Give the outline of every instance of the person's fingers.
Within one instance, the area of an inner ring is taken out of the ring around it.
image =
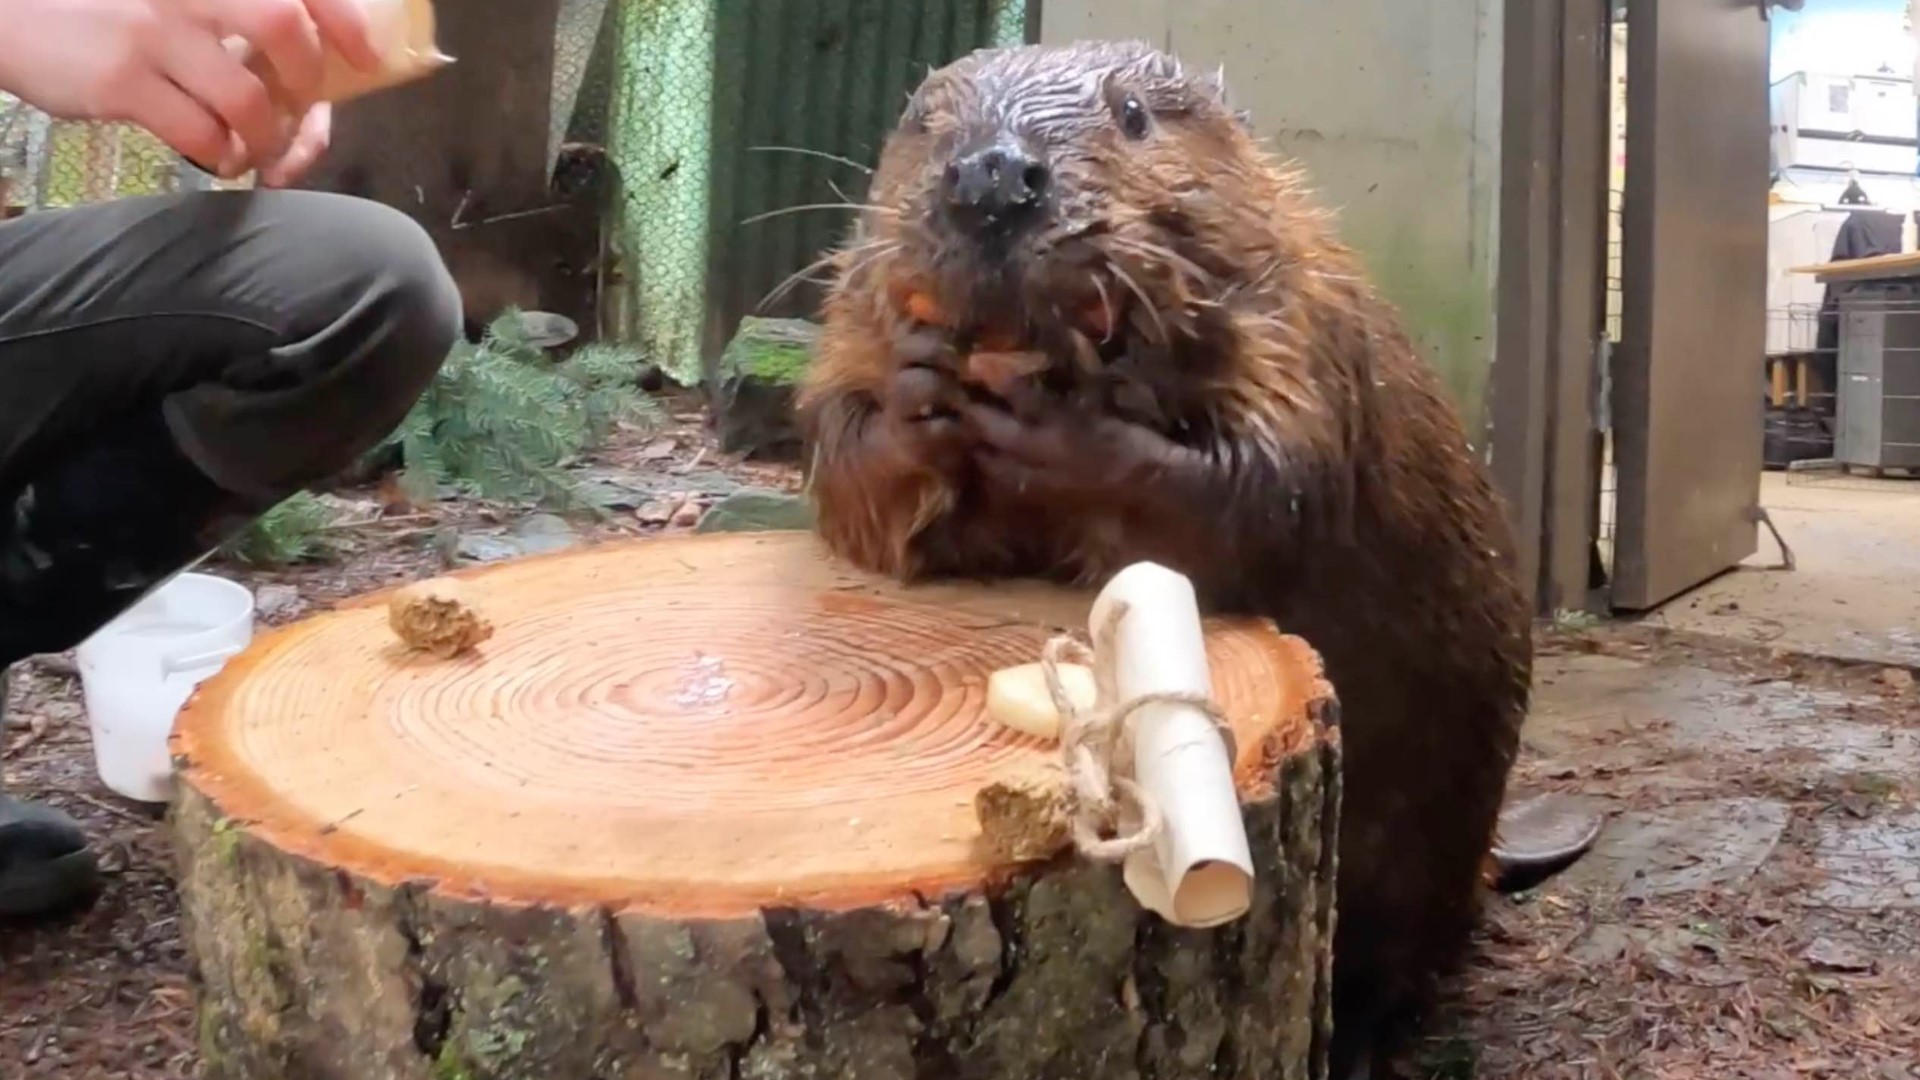
[[[376,71],[381,65],[381,59],[373,41],[370,19],[360,0],[304,0],[306,8],[323,38],[352,65],[366,72]]]
[[[294,183],[314,165],[330,145],[331,127],[331,104],[321,103],[312,107],[303,119],[285,155],[270,165],[260,168],[259,181],[267,187],[283,187]]]
[[[234,149],[234,138],[229,128],[212,112],[179,87],[155,73],[134,85],[136,106],[128,111],[126,120],[143,128],[206,171],[219,173]]]
[[[202,18],[215,25],[222,35],[239,36],[270,64],[274,77],[295,101],[306,103],[319,86],[324,64],[320,31],[303,0],[202,0]]]
[[[216,37],[206,33],[185,32],[170,35],[162,47],[161,64],[164,74],[213,113],[244,143],[246,162],[239,163],[242,170],[252,163],[274,159],[285,153],[291,133],[289,119],[278,109],[264,82],[227,50]]]

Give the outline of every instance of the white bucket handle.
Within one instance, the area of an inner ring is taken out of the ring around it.
[[[218,665],[243,651],[243,646],[228,646],[184,657],[164,657],[159,661],[163,677],[168,677],[200,670]]]

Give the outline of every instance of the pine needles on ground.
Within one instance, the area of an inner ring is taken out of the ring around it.
[[[509,310],[493,322],[481,343],[459,343],[431,386],[388,442],[400,444],[406,465],[400,481],[410,495],[427,502],[444,485],[484,498],[536,502],[564,510],[590,507],[566,467],[623,423],[645,425],[657,420],[657,407],[637,386],[642,360],[634,350],[604,343],[583,346],[559,363],[526,339],[518,313]]]

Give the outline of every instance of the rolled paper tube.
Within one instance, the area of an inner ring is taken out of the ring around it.
[[[1124,882],[1139,902],[1176,925],[1205,928],[1233,921],[1249,911],[1254,871],[1227,742],[1207,711],[1190,704],[1155,702],[1140,707],[1134,718],[1133,779],[1160,810],[1164,822],[1156,843],[1126,858],[1123,869]],[[1161,565],[1141,561],[1117,573],[1095,599],[1089,621],[1096,647],[1112,653],[1096,657],[1095,668],[1113,684],[1101,687],[1105,706],[1157,694],[1212,695],[1212,684],[1195,592],[1189,579]],[[1100,633],[1118,605],[1123,605],[1109,635]]]

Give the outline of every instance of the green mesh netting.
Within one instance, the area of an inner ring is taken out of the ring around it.
[[[70,207],[110,199],[216,186],[212,181],[147,132],[129,125],[55,120],[7,95],[0,95],[0,188],[4,188],[6,206],[17,211]]]
[[[613,251],[619,267],[613,296],[601,297],[613,314],[607,323],[622,337],[641,346],[657,365],[682,382],[691,382],[700,372],[700,343],[708,233],[709,135],[712,117],[715,0],[619,0],[612,28],[616,58],[606,146],[619,175]]]
[[[865,172],[909,92],[930,69],[984,45],[1024,41],[1028,23],[1026,0],[930,0],[908,4],[892,0],[613,0],[604,143],[621,179],[612,236],[620,271],[611,290],[609,327],[640,346],[677,381],[696,383],[741,316],[754,313],[781,282],[816,259],[839,238],[864,190]],[[817,288],[795,289],[765,314],[808,314],[817,302]],[[597,86],[579,94],[580,109],[590,109]]]

